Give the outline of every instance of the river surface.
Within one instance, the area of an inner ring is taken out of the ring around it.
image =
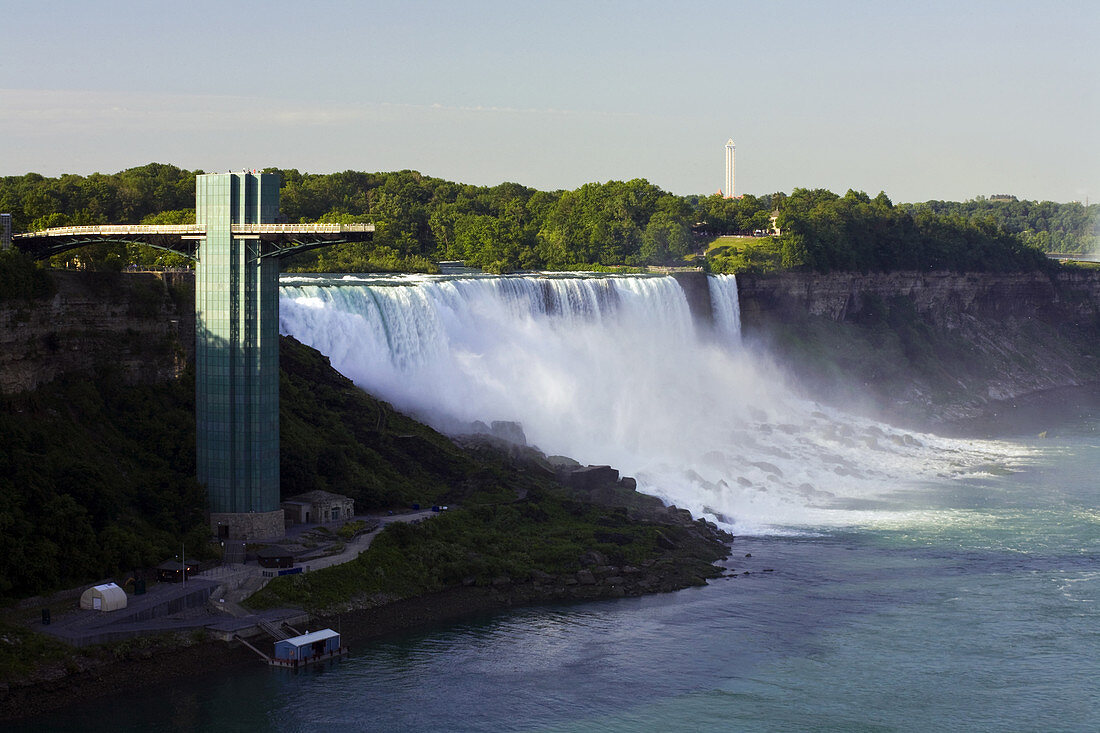
[[[793,731],[1094,731],[1100,729],[1100,441],[1098,420],[1087,419],[1059,429],[1053,438],[1005,441],[1014,453],[1026,446],[1031,460],[1013,474],[931,483],[890,499],[897,509],[913,510],[908,521],[821,531],[812,535],[737,539],[728,567],[748,574],[712,581],[709,586],[659,596],[517,610],[355,645],[349,658],[320,669],[296,673],[257,667],[180,683],[34,721],[26,730],[339,731]]]
[[[512,610],[357,644],[345,660],[297,673],[257,667],[190,680],[31,721],[17,730],[354,731],[1097,731],[1100,723],[1100,413],[1048,420],[1040,429],[978,441],[908,433],[820,407],[774,381],[761,390],[769,365],[736,346],[736,313],[715,314],[722,348],[713,348],[714,334],[668,340],[665,330],[687,328],[675,291],[661,280],[555,285],[566,301],[549,299],[543,284],[410,285],[415,289],[363,292],[284,284],[282,329],[309,343],[341,329],[326,351],[346,374],[369,357],[382,386],[366,385],[446,426],[473,418],[517,420],[547,453],[579,446],[637,474],[641,484],[738,532],[727,566],[735,574],[701,587],[658,596]],[[448,304],[436,324],[420,325],[440,349],[383,318],[359,344],[350,342],[361,307],[335,308],[358,298],[378,304],[390,297]],[[664,435],[630,427],[639,410],[629,395],[647,380],[669,380],[670,402],[647,403]],[[520,383],[540,373],[542,393],[576,373],[595,386],[571,385],[527,413],[524,405],[540,396]],[[625,354],[631,358],[630,389],[620,393],[599,366]],[[438,400],[451,414],[432,414],[414,393],[443,378]],[[559,339],[564,301],[599,314],[567,323],[570,339]],[[567,423],[577,390],[589,413],[596,429]],[[706,415],[704,431],[693,432],[678,411],[686,401],[689,415]],[[642,358],[652,343],[691,359]],[[728,283],[712,284],[715,307],[730,307]],[[639,343],[614,333],[625,326],[645,331]],[[400,354],[379,361],[365,350],[395,347]],[[386,393],[403,376],[416,389]],[[476,318],[516,320],[490,329]],[[493,409],[463,411],[475,397]],[[699,394],[680,388],[701,381],[708,387]],[[688,441],[667,432],[672,426],[688,430]],[[494,351],[506,339],[510,361]],[[525,301],[538,288],[541,306]]]

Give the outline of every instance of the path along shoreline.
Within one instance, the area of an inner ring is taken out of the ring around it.
[[[664,592],[706,584],[705,576],[718,577],[724,572],[720,567],[701,568],[699,561],[678,560],[671,550],[666,557],[630,574],[628,579],[616,575],[594,574],[590,584],[542,574],[526,581],[494,586],[457,586],[438,592],[398,600],[374,599],[370,605],[311,615],[309,625],[339,628],[354,655],[355,644],[480,614],[544,604],[582,602]],[[238,644],[199,638],[193,629],[186,632],[132,640],[134,644],[106,647],[91,656],[80,655],[43,669],[21,684],[0,684],[0,721],[24,719],[123,692],[127,694],[190,677],[231,671],[260,663],[255,653]],[[370,544],[370,537],[344,551],[353,559]],[[386,519],[411,521],[411,514]],[[432,515],[429,511],[416,518]]]

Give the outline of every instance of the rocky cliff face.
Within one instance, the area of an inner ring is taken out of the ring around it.
[[[1088,321],[1100,316],[1100,270],[1069,270],[1051,275],[1044,273],[950,273],[946,272],[848,273],[819,274],[786,272],[768,276],[737,276],[743,317],[747,322],[759,315],[774,313],[793,315],[804,313],[840,322],[850,320],[876,301],[899,297],[909,300],[917,311],[939,327],[955,329],[966,316],[993,319],[1014,317],[1066,321]]]
[[[836,401],[866,402],[889,413],[902,414],[929,422],[960,419],[978,414],[994,402],[1048,389],[1100,383],[1100,271],[1070,270],[1056,273],[792,273],[738,277],[743,324],[748,341],[763,344],[784,362],[797,379]]]
[[[26,392],[68,373],[92,373],[104,369],[116,370],[126,383],[147,383],[177,378],[194,352],[194,287],[191,273],[151,274],[53,272],[58,290],[50,301],[0,300],[0,393]]]

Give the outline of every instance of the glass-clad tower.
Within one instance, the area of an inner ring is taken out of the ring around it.
[[[279,488],[278,260],[264,256],[259,236],[231,232],[234,225],[276,223],[279,213],[279,177],[274,174],[230,173],[199,175],[196,181],[196,223],[206,229],[196,268],[196,376],[197,476],[207,489],[212,523],[223,527],[226,536],[275,537],[283,533]]]

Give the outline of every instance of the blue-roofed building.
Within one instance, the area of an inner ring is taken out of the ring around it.
[[[342,647],[341,637],[339,633],[330,629],[324,629],[319,631],[309,633],[275,642],[275,652],[270,664],[281,666],[297,667],[341,655],[347,651]]]

